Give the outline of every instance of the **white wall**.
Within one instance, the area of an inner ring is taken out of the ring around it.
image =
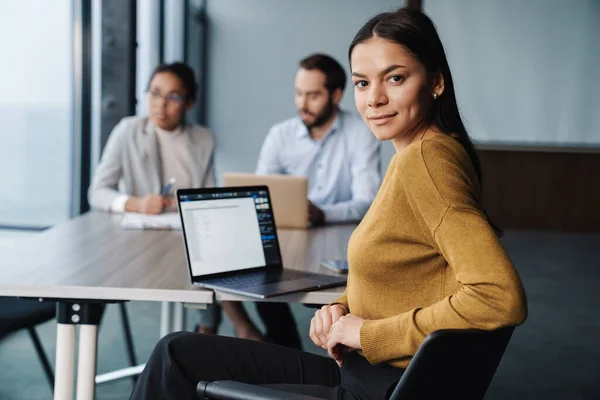
[[[600,146],[600,80],[598,76],[600,61],[600,0],[491,0],[483,1],[461,0],[424,0],[424,9],[434,20],[446,49],[455,82],[459,104],[473,139],[488,143],[506,142],[573,146],[582,145]]]
[[[424,0],[424,7],[436,24],[447,51],[456,86],[459,104],[471,135],[478,141],[488,143],[513,142],[525,144],[576,145],[600,145],[600,80],[597,76],[600,59],[600,0],[486,0]],[[208,81],[207,124],[217,135],[217,175],[225,171],[253,171],[262,141],[270,126],[277,122],[295,115],[293,82],[299,60],[310,53],[325,52],[335,57],[348,70],[347,49],[356,31],[372,16],[404,5],[404,0],[208,0],[208,15],[210,22]],[[354,111],[352,86],[349,82],[342,104],[343,108]],[[394,151],[387,143],[383,151],[384,169]]]
[[[296,112],[294,105],[294,80],[299,60],[314,52],[325,52],[337,59],[349,71],[347,56],[348,47],[355,33],[370,17],[380,12],[392,10],[404,4],[403,0],[374,1],[352,0],[209,0],[207,10],[210,23],[208,81],[207,125],[217,136],[216,168],[218,176],[227,171],[253,171],[262,142],[269,128],[275,123],[294,116]],[[342,103],[344,109],[355,111],[352,86],[348,75],[348,84]],[[385,160],[389,160],[393,151],[389,145],[385,147]]]

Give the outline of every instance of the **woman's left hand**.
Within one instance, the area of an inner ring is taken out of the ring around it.
[[[341,367],[341,354],[350,351],[362,349],[360,341],[360,331],[363,324],[364,320],[352,314],[346,314],[333,324],[330,331],[329,339],[327,343],[327,348],[329,353]],[[344,347],[345,351],[339,351]]]
[[[164,198],[165,206],[166,210],[171,212],[173,211],[177,211],[177,200],[176,198],[171,196],[168,196]]]

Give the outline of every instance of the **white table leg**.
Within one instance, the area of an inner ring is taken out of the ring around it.
[[[93,400],[95,396],[95,380],[96,372],[97,350],[97,325],[80,325],[79,340],[78,370],[77,379],[77,400]]]
[[[160,336],[161,338],[165,336],[171,332],[171,313],[172,303],[168,302],[161,302],[161,306],[160,329]]]
[[[57,326],[57,339],[56,352],[55,375],[54,400],[72,400],[74,391],[74,373],[75,351],[75,336],[76,330],[75,325],[69,324],[59,324]]]

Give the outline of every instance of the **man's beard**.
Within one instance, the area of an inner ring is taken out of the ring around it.
[[[334,106],[333,102],[330,98],[320,113],[318,114],[313,122],[309,124],[303,120],[303,122],[309,131],[313,128],[321,126],[328,122],[331,117],[336,110],[336,106]],[[304,112],[308,112],[306,109]]]

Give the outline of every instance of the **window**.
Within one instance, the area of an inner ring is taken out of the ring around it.
[[[70,217],[72,152],[72,46],[72,0],[20,0],[18,1],[0,1],[0,48],[4,57],[0,67],[0,181],[0,226],[36,227],[52,225]]]

